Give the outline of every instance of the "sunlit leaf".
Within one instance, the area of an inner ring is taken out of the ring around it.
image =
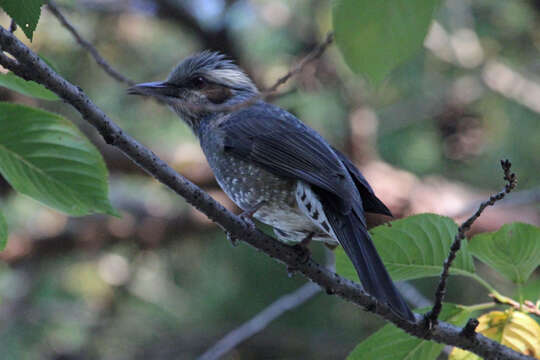
[[[398,360],[402,359],[429,360],[436,359],[443,349],[444,345],[410,336],[402,330],[391,324],[388,324],[359,344],[355,348],[348,357],[349,360]],[[462,325],[470,315],[470,311],[465,307],[452,304],[444,304],[440,319],[451,323],[455,325]],[[429,308],[416,310],[423,313]]]
[[[43,86],[33,81],[27,81],[17,76],[10,72],[4,74],[0,74],[0,85],[9,89],[20,93],[24,95],[41,99],[48,100],[59,100],[59,97],[54,93]]]
[[[498,271],[513,282],[523,284],[540,264],[540,228],[532,225],[521,223],[513,223],[502,226],[497,232],[480,234],[473,237],[470,241],[469,249],[472,254]]]
[[[432,214],[421,214],[398,220],[373,228],[370,232],[376,247],[387,269],[394,280],[403,280],[440,275],[444,261],[448,255],[451,244],[457,232],[457,226],[452,219]],[[450,270],[451,274],[470,275],[475,271],[471,256],[467,248],[467,241],[462,241],[462,248],[458,254]],[[357,275],[350,261],[342,249],[337,249],[336,254],[336,264],[338,273],[351,279],[358,280]]]
[[[333,12],[333,25],[337,44],[347,63],[353,71],[364,75],[377,82],[383,79],[391,70],[404,61],[421,48],[439,0],[337,0],[334,5]]]
[[[500,311],[495,311],[487,313],[478,318],[479,324],[476,331],[519,352],[536,358],[540,358],[540,325],[533,320],[530,316],[521,312],[511,309],[504,312]],[[481,358],[476,355],[464,350],[455,347],[449,356],[449,360],[477,360]]]
[[[5,219],[2,213],[0,211],[0,251],[1,251],[5,248],[7,241],[8,233],[7,224]]]
[[[0,0],[0,6],[19,26],[28,38],[32,41],[33,33],[39,20],[41,11],[41,7],[44,2],[43,0]]]
[[[16,190],[67,214],[78,216],[94,213],[116,214],[108,199],[107,169],[99,152],[74,125],[57,115],[45,111],[9,103],[0,103],[0,172],[4,177]]]

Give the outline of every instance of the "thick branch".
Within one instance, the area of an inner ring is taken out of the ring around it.
[[[16,58],[20,66],[12,67],[0,57],[0,63],[19,76],[43,84],[79,111],[83,117],[98,130],[107,143],[115,146],[151,175],[183,197],[231,235],[242,240],[287,265],[296,269],[321,287],[361,307],[367,308],[414,336],[428,339],[469,350],[485,358],[524,359],[533,359],[479,334],[472,337],[462,337],[460,328],[443,322],[434,325],[430,332],[426,331],[419,315],[415,323],[411,323],[400,318],[392,313],[387,306],[378,303],[369,295],[363,291],[359,285],[336,274],[311,259],[306,259],[292,247],[286,245],[266,235],[247,224],[240,218],[227,210],[194,184],[178,174],[152,152],[144,147],[118,127],[105,113],[94,104],[82,90],[64,79],[56,73],[32,51],[17,39],[8,31],[0,26],[0,47]]]

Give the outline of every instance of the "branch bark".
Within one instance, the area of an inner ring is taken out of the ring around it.
[[[470,229],[473,224],[480,216],[485,209],[489,206],[493,206],[496,202],[501,200],[517,186],[517,179],[514,173],[511,172],[511,164],[509,160],[501,160],[501,164],[504,174],[505,186],[503,190],[496,194],[491,196],[487,201],[482,202],[476,212],[470,217],[460,226],[452,244],[449,255],[444,262],[442,271],[435,295],[435,300],[432,310],[426,314],[426,319],[432,323],[437,322],[437,319],[442,309],[442,304],[446,291],[446,286],[450,268],[461,246],[461,241],[465,238],[466,234]]]
[[[311,259],[307,259],[292,247],[284,244],[259,231],[251,225],[247,224],[239,217],[230,212],[195,185],[177,173],[153,153],[127,134],[90,100],[83,90],[70,83],[55,72],[31,50],[4,28],[0,26],[0,48],[14,57],[16,61],[9,61],[7,55],[0,56],[0,64],[26,80],[32,80],[44,85],[72,106],[91,124],[98,130],[108,144],[115,146],[149,174],[173,190],[206,215],[226,232],[239,239],[264,252],[271,257],[297,270],[327,291],[381,316],[413,336],[459,347],[490,359],[532,359],[484,336],[478,334],[464,338],[459,327],[440,321],[430,329],[426,330],[420,314],[413,324],[396,316],[383,304],[378,303],[357,284],[336,274]]]

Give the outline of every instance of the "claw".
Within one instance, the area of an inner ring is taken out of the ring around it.
[[[227,232],[226,234],[227,238],[230,242],[233,247],[237,247],[239,242],[239,239],[231,234]]]
[[[303,246],[302,242],[292,246],[299,255],[300,263],[303,264],[304,264],[310,259],[311,255],[311,251],[304,245]]]
[[[287,266],[287,275],[290,279],[291,278],[295,275],[294,274],[299,270],[295,268],[290,266]]]
[[[314,232],[310,232],[302,241],[301,239],[300,245],[306,248],[307,250],[307,247],[310,243],[315,234]]]

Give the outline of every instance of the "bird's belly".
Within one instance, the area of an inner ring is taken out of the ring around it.
[[[244,211],[249,211],[262,202],[262,206],[254,213],[254,218],[283,232],[289,232],[297,235],[286,237],[286,241],[300,241],[311,232],[320,232],[316,225],[305,215],[301,211],[298,206],[295,193],[297,184],[297,180],[281,178],[256,165],[245,161],[230,157],[219,159],[219,165],[209,157],[209,161],[220,186],[229,197]],[[314,240],[323,240],[315,236]]]

